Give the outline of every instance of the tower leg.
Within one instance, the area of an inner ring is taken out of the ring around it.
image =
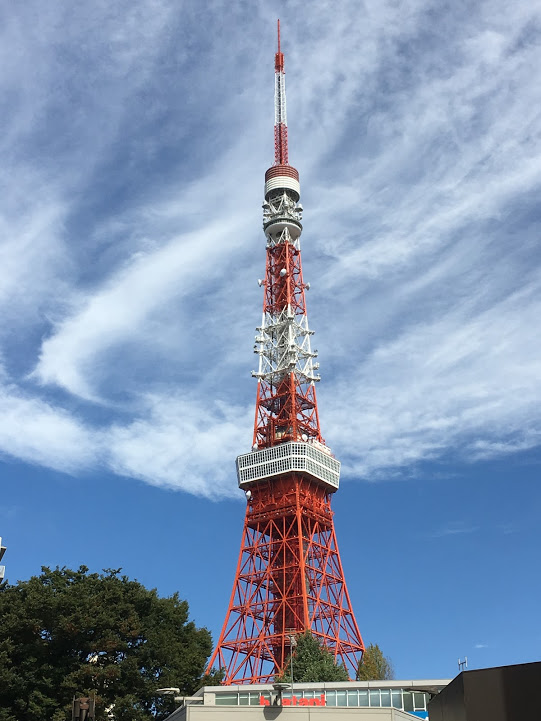
[[[364,647],[352,610],[338,551],[329,496],[321,486],[310,480],[292,474],[269,482],[262,482],[253,488],[251,500],[247,507],[244,529],[234,585],[228,610],[218,644],[209,666],[225,668],[225,684],[270,682],[283,670],[291,651],[292,636],[308,631],[321,640],[338,662],[343,664],[354,679]]]

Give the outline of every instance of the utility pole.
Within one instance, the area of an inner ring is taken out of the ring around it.
[[[2,545],[2,539],[0,536],[0,561],[1,561],[4,555],[6,550],[7,550],[5,546]],[[4,578],[5,572],[5,567],[4,565],[0,565],[0,580],[1,582]]]

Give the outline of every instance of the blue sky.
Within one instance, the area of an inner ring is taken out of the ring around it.
[[[318,397],[323,435],[343,465],[341,488],[333,501],[340,549],[357,620],[366,642],[377,642],[395,663],[397,677],[452,677],[464,655],[472,667],[539,660],[541,404],[541,270],[539,193],[541,186],[541,4],[524,0],[464,2],[403,1],[279,2],[141,0],[45,4],[32,1],[0,9],[0,100],[1,106],[0,235],[0,532],[8,549],[4,559],[11,582],[39,572],[41,564],[117,568],[166,594],[177,591],[190,602],[194,620],[218,635],[231,589],[244,512],[244,498],[236,486],[234,458],[250,448],[255,396],[253,338],[260,319],[265,253],[261,211],[264,170],[272,163],[275,24],[280,15],[286,64],[290,159],[302,176],[304,277],[311,285],[307,306],[322,369]]]

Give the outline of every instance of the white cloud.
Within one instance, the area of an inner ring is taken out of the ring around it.
[[[264,242],[258,214],[263,171],[272,158],[273,10],[257,6],[248,18],[238,3],[215,2],[211,13],[197,5],[138,1],[123,5],[93,4],[80,13],[55,6],[40,11],[40,33],[28,24],[38,5],[19,6],[0,31],[0,87],[11,108],[0,144],[4,160],[0,175],[0,306],[4,321],[0,341],[4,362],[0,448],[9,456],[75,473],[84,468],[104,468],[151,483],[214,497],[234,491],[233,456],[249,447],[254,384],[249,380],[251,335],[259,320],[261,292],[253,285],[264,269]],[[289,100],[291,159],[301,172],[305,212],[304,261],[310,283],[310,320],[322,353],[321,416],[323,433],[343,462],[345,476],[373,479],[411,473],[419,462],[449,455],[476,462],[539,447],[541,430],[538,320],[541,309],[538,197],[541,180],[540,86],[532,81],[541,60],[541,51],[532,38],[540,10],[526,3],[480,2],[464,16],[457,5],[435,9],[423,0],[402,2],[346,3],[337,17],[334,3],[284,8],[283,25]],[[99,424],[84,401],[102,404]]]
[[[76,473],[95,466],[99,459],[99,448],[85,424],[66,412],[36,398],[27,398],[15,389],[3,386],[0,390],[0,452],[8,456],[69,473]]]
[[[141,479],[152,484],[185,491],[199,495],[215,498],[236,494],[234,460],[237,455],[246,450],[246,440],[249,436],[252,413],[251,408],[230,407],[222,402],[201,403],[200,398],[193,399],[172,395],[148,398],[149,412],[146,420],[138,420],[127,426],[114,425],[108,434],[110,466],[116,473]]]
[[[541,396],[540,340],[531,332],[541,308],[538,288],[534,286],[514,294],[481,313],[472,313],[473,298],[429,323],[415,323],[396,338],[386,343],[381,343],[348,374],[346,379],[355,378],[355,383],[340,381],[330,384],[325,396],[327,421],[340,430],[332,442],[345,461],[345,472],[349,475],[367,477],[374,472],[408,465],[413,462],[436,457],[443,452],[451,450],[473,458],[488,457],[530,448],[540,443],[541,421],[538,412]],[[356,410],[346,427],[340,420],[345,403]]]
[[[175,297],[183,297],[200,287],[201,281],[210,284],[219,271],[218,263],[206,263],[210,251],[221,231],[221,224],[215,221],[198,232],[174,239],[158,250],[148,253],[140,252],[123,268],[106,281],[103,287],[80,301],[82,308],[61,322],[51,337],[44,341],[35,373],[42,383],[56,383],[72,393],[88,399],[97,398],[91,385],[100,353],[125,343],[132,338],[145,335],[145,324],[152,313],[158,310],[164,311],[167,303],[172,303]],[[233,241],[226,249],[224,245],[213,251],[218,258],[235,247]]]
[[[479,529],[479,527],[467,523],[463,521],[456,521],[445,525],[445,526],[433,532],[432,537],[436,538],[450,536],[476,533]]]

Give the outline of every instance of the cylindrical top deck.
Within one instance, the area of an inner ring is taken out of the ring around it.
[[[275,165],[268,169],[265,174],[265,199],[268,200],[272,192],[278,189],[289,190],[296,203],[300,198],[300,192],[299,173],[293,166],[283,165]]]

